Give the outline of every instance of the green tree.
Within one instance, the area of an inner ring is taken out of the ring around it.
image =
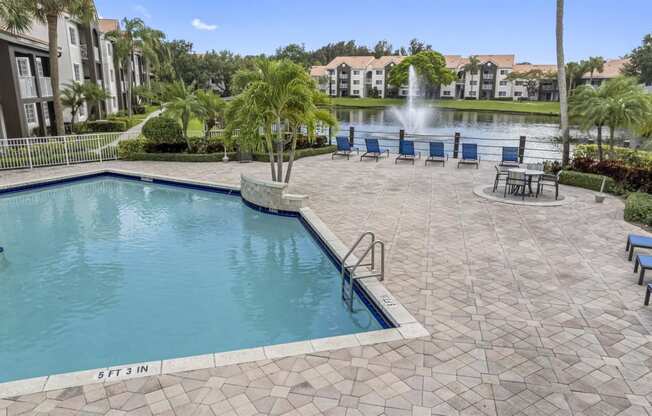
[[[557,66],[557,76],[559,93],[560,109],[560,126],[562,141],[562,165],[568,165],[570,157],[570,141],[569,130],[568,107],[568,100],[566,80],[566,70],[564,56],[564,45],[563,47],[564,31],[563,21],[564,15],[564,0],[556,0],[556,44]]]
[[[106,37],[112,41],[114,46],[114,54],[117,60],[121,62],[122,66],[126,72],[127,106],[128,115],[131,117],[133,114],[133,88],[134,86],[132,62],[136,49],[143,47],[142,34],[146,28],[144,22],[138,18],[131,19],[125,18],[122,21],[122,29],[107,33]]]
[[[589,71],[588,65],[587,61],[583,60],[579,62],[568,62],[566,65],[566,70],[567,86],[569,94],[574,90],[581,79],[585,73]]]
[[[33,16],[32,9],[29,4],[22,0],[0,0],[0,26],[13,33],[22,33],[29,29]]]
[[[539,82],[544,79],[554,79],[556,76],[556,74],[544,71],[540,69],[533,69],[526,71],[513,71],[504,78],[509,81],[520,81],[524,82],[528,93],[529,97],[536,95],[539,86]]]
[[[408,53],[411,55],[415,55],[421,52],[427,51],[431,51],[432,49],[432,45],[424,43],[424,42],[417,40],[419,39],[413,38],[409,43]]]
[[[101,103],[106,100],[111,98],[111,94],[104,89],[100,86],[94,83],[89,82],[84,84],[84,89],[83,94],[85,100],[91,109],[89,109],[90,114],[95,114],[96,118],[102,118],[102,108]],[[92,108],[95,111],[91,111]]]
[[[139,34],[140,38],[140,47],[142,54],[144,63],[145,71],[148,74],[147,79],[147,86],[151,86],[151,80],[149,74],[153,73],[156,76],[165,70],[170,64],[171,57],[167,42],[165,42],[165,33],[159,30],[144,26]]]
[[[644,37],[641,45],[632,50],[632,52],[625,57],[630,60],[625,65],[623,69],[623,74],[629,76],[637,77],[640,83],[645,83],[647,84],[652,83],[652,34],[646,34]]]
[[[191,118],[194,116],[202,117],[204,110],[197,96],[194,85],[187,86],[183,81],[176,81],[168,86],[166,94],[167,102],[163,105],[167,113],[181,122],[184,137],[188,142],[188,129]]]
[[[310,65],[310,54],[305,50],[305,45],[301,44],[290,44],[288,45],[277,49],[275,54],[275,58],[280,60],[287,59],[293,62],[306,68]]]
[[[393,67],[389,75],[389,84],[396,86],[404,85],[408,82],[409,72],[409,67],[413,66],[415,70],[430,86],[443,85],[447,85],[455,80],[455,76],[454,72],[446,68],[446,62],[444,56],[438,52],[434,51],[425,51],[407,57],[398,64]]]
[[[223,124],[225,107],[225,102],[217,95],[210,91],[197,90],[196,97],[201,107],[200,116],[204,123],[204,129],[206,133],[216,126]]]
[[[590,73],[590,82],[592,85],[595,72],[602,73],[604,70],[604,65],[606,62],[604,58],[600,56],[596,56],[594,57],[589,57],[585,64],[588,72]]]
[[[56,133],[59,135],[65,134],[63,115],[63,107],[61,99],[60,76],[59,66],[58,23],[59,17],[63,15],[67,15],[85,24],[87,24],[96,19],[96,10],[93,0],[18,0],[19,4],[29,7],[31,15],[39,21],[47,25],[50,73],[54,108]]]
[[[70,109],[71,113],[71,129],[74,134],[76,118],[80,108],[84,105],[86,89],[84,84],[79,82],[72,82],[74,83],[64,85],[64,89],[62,91],[61,101],[64,106]]]
[[[468,58],[468,63],[463,67],[465,74],[470,74],[470,82],[471,90],[470,92],[474,92],[473,85],[475,75],[479,72],[480,66],[480,61],[478,57],[473,55]],[[469,95],[474,96],[474,93]]]
[[[392,55],[392,45],[386,40],[382,40],[377,42],[373,49],[374,55],[375,58],[379,58],[383,56],[387,56]]]

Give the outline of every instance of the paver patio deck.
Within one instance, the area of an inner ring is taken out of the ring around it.
[[[643,307],[644,288],[637,285],[632,263],[627,262],[624,247],[627,232],[646,233],[622,220],[623,203],[614,197],[595,205],[592,192],[563,186],[560,193],[574,197],[571,204],[557,207],[528,207],[491,202],[473,195],[473,187],[493,181],[493,166],[484,162],[480,169],[399,164],[387,161],[330,160],[330,155],[297,160],[290,191],[309,195],[309,205],[347,245],[369,229],[388,243],[386,286],[431,333],[431,337],[251,363],[58,390],[9,399],[0,399],[0,416],[34,413],[59,415],[90,414],[240,415],[269,414],[314,415],[652,415],[652,307]],[[104,166],[154,174],[238,184],[240,172],[266,179],[269,175],[269,164],[210,163],[202,164],[111,162]],[[0,173],[0,185],[61,174],[96,169],[96,164]]]

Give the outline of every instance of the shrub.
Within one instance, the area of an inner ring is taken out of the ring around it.
[[[135,114],[141,115],[142,114],[146,114],[146,110],[145,106],[141,105],[134,105],[132,108],[132,113]]]
[[[600,162],[588,157],[576,157],[573,161],[571,166],[572,170],[582,172],[603,175],[610,177],[622,188],[629,191],[633,191],[652,192],[652,167],[647,168],[643,167],[629,166],[622,160],[605,160]]]
[[[147,121],[143,127],[142,132],[145,137],[152,143],[178,143],[184,141],[182,130],[180,124],[175,120],[171,118],[163,116],[154,117]]]
[[[224,155],[223,153],[199,154],[177,153],[145,153],[141,152],[141,153],[132,154],[128,160],[153,161],[182,162],[221,162]],[[227,154],[230,160],[236,160],[237,154],[234,152],[228,152]]]
[[[207,137],[201,136],[197,137],[193,136],[188,138],[188,153],[207,154],[214,153],[223,152],[224,148],[223,143],[223,138],[219,137]]]
[[[122,132],[127,130],[127,126],[124,121],[116,120],[98,120],[96,121],[90,121],[86,123],[86,128],[89,133],[108,132]]]
[[[140,138],[134,139],[123,140],[118,143],[118,156],[122,159],[133,160],[132,157],[136,154],[143,152],[146,144],[144,139]]]
[[[559,180],[561,184],[584,188],[596,191],[600,191],[600,190],[604,176],[596,174],[564,170],[561,174]],[[618,193],[619,191],[614,180],[608,177],[605,186],[605,192]]]
[[[647,167],[652,168],[652,152],[622,147],[614,147],[612,152],[607,146],[603,146],[604,157],[610,160],[615,160],[625,162],[623,163],[629,166],[640,167]],[[575,157],[593,159],[598,159],[597,145],[593,144],[584,144],[576,146],[574,153]]]
[[[641,223],[652,227],[652,195],[647,193],[636,192],[629,195],[626,201],[624,215],[626,221]]]

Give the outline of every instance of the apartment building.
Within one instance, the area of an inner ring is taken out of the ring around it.
[[[50,135],[53,129],[54,111],[48,49],[47,26],[35,21],[29,31],[19,34],[0,30],[0,85],[7,86],[0,89],[0,139]],[[115,58],[113,43],[104,35],[119,28],[119,21],[111,19],[101,19],[86,26],[65,15],[59,17],[58,28],[59,72],[61,90],[74,82],[87,82],[96,83],[110,94],[110,98],[95,108],[83,104],[76,116],[76,122],[88,120],[91,111],[99,118],[127,108],[126,72],[122,61]],[[133,74],[133,85],[138,86],[148,82],[149,75],[145,70],[141,54],[137,51],[131,59]],[[64,123],[70,123],[72,118],[69,109],[64,109]]]

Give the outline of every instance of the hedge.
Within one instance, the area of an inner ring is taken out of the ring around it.
[[[123,159],[130,160],[133,155],[144,152],[146,141],[141,138],[136,139],[121,140],[118,144],[118,154],[119,158]]]
[[[114,120],[98,120],[96,121],[90,121],[86,123],[86,128],[89,133],[112,132],[123,132],[127,130],[127,126],[124,121]]]
[[[574,186],[596,191],[600,191],[603,179],[606,177],[602,175],[565,170],[561,174],[559,180],[559,184]],[[620,193],[620,190],[613,179],[607,177],[604,191],[610,193]]]
[[[224,155],[223,152],[204,154],[180,153],[148,153],[143,151],[145,142],[141,140],[126,140],[119,143],[119,154],[122,159],[136,161],[161,161],[184,162],[221,162]],[[323,148],[305,149],[297,150],[295,154],[295,160],[306,157],[332,153],[336,148],[336,146],[328,146]],[[254,161],[269,162],[268,154],[255,153],[252,155]],[[226,152],[230,160],[237,160],[237,152]],[[286,152],[283,159],[288,162],[289,156]]]
[[[652,192],[652,167],[643,167],[627,165],[623,160],[609,160],[597,161],[591,158],[585,157],[575,157],[572,162],[571,167],[573,171],[603,175],[613,179],[623,190],[635,192],[637,191],[646,192]]]
[[[157,116],[149,119],[144,125],[142,129],[142,132],[150,144],[160,145],[161,144],[172,144],[185,143],[182,130],[180,124],[174,119],[163,116]]]
[[[652,152],[622,147],[614,147],[612,152],[608,146],[603,146],[603,154],[606,159],[623,161],[622,162],[629,166],[652,168]],[[574,153],[575,157],[582,158],[598,159],[597,145],[593,144],[584,144],[576,146]]]
[[[624,215],[625,220],[627,221],[644,224],[648,226],[652,226],[652,195],[641,192],[636,192],[629,195],[626,201]]]
[[[296,150],[295,155],[295,160],[306,157],[332,153],[336,150],[336,145],[332,145],[319,148],[309,148]],[[251,158],[255,161],[264,162],[269,162],[269,157],[268,153],[253,153]],[[289,153],[285,151],[283,160],[285,162],[289,161]]]

